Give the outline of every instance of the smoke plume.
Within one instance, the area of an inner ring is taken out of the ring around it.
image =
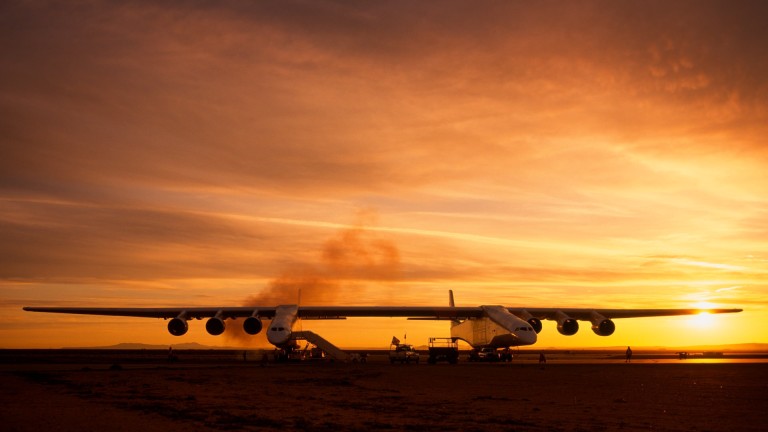
[[[259,294],[248,296],[243,302],[243,306],[273,306],[281,304],[294,304],[300,301],[300,305],[323,305],[336,303],[349,304],[359,303],[358,298],[372,285],[381,282],[393,281],[400,278],[400,258],[398,248],[392,241],[379,237],[377,232],[365,229],[365,223],[362,221],[352,227],[341,230],[323,244],[318,264],[301,264],[285,271],[278,277],[273,280]],[[230,322],[224,334],[228,340],[244,344],[262,346],[267,344],[264,330],[254,337],[243,332],[241,321]]]

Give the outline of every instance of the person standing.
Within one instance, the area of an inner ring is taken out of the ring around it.
[[[632,352],[631,348],[628,345],[626,352],[625,351],[626,357],[625,362],[628,363],[630,363],[631,362]]]

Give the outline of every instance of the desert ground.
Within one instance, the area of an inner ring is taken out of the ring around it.
[[[764,431],[768,420],[768,363],[624,362],[620,360],[569,361],[553,359],[544,368],[534,360],[516,360],[511,363],[477,364],[463,361],[456,365],[393,365],[374,356],[366,364],[333,362],[263,363],[257,359],[182,356],[171,363],[160,353],[139,359],[121,353],[90,354],[73,357],[51,352],[36,356],[21,354],[0,358],[0,429],[7,431],[158,431],[181,430],[210,431],[260,431],[285,430],[340,431],[362,430],[498,431]]]

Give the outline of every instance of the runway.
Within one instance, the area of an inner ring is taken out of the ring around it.
[[[491,364],[392,365],[375,359],[365,364],[328,363],[262,364],[258,361],[195,361],[182,359],[172,363],[156,359],[139,362],[69,362],[50,358],[48,362],[4,363],[0,373],[3,385],[0,397],[0,416],[5,431],[57,430],[61,431],[108,430],[227,430],[258,431],[277,430],[350,431],[354,430],[529,431],[574,431],[578,430],[749,431],[764,430],[768,408],[768,363],[735,363],[657,362],[642,359],[626,365],[623,361],[561,362],[554,359],[544,367],[531,361]]]

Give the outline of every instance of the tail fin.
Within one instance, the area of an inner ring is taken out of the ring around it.
[[[452,290],[449,290],[449,307],[455,307],[454,295]],[[452,319],[451,321],[451,325],[452,327],[457,325],[460,324],[460,321],[456,319]]]

